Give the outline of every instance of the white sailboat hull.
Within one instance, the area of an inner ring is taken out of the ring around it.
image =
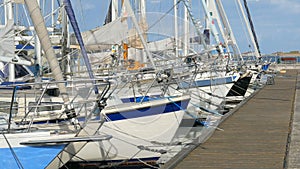
[[[175,112],[146,117],[137,118],[130,120],[119,121],[113,122],[107,122],[103,125],[99,131],[100,134],[106,134],[114,136],[110,141],[96,142],[91,142],[86,145],[76,156],[72,161],[80,161],[84,159],[88,161],[104,161],[111,160],[138,159],[146,159],[153,158],[151,159],[159,158],[161,154],[158,152],[152,152],[162,150],[167,151],[168,147],[163,146],[163,144],[167,144],[171,142],[174,135],[183,117],[184,111]],[[100,124],[96,122],[95,123],[91,123],[86,127],[93,128],[97,127]],[[143,150],[144,149],[153,149],[153,151]],[[159,144],[151,143],[153,142],[157,142]]]
[[[28,146],[22,145],[19,143],[34,140],[41,140],[54,139],[70,137],[74,137],[74,134],[58,135],[51,135],[50,132],[34,132],[30,133],[24,133],[2,134],[0,136],[0,156],[1,168],[9,169],[22,168],[28,169],[45,168],[51,161],[65,146],[61,144],[56,144],[49,146],[44,145],[42,146]]]
[[[178,97],[172,97],[140,103],[126,103],[105,108],[101,113],[102,120],[96,119],[89,121],[83,129],[78,133],[78,137],[84,136],[107,135],[111,135],[112,139],[101,141],[97,141],[82,143],[70,143],[65,149],[52,163],[49,167],[50,168],[54,166],[61,166],[68,162],[83,162],[87,161],[98,162],[106,162],[127,160],[148,159],[156,160],[164,153],[168,150],[168,146],[171,142],[180,124],[186,108],[190,99],[189,96],[182,96]]]

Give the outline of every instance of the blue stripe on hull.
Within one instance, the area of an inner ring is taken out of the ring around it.
[[[179,101],[174,103],[170,103],[162,105],[148,107],[135,110],[133,110],[122,112],[117,112],[109,114],[106,114],[111,121],[123,120],[127,119],[143,117],[148,116],[156,115],[161,114],[168,113],[181,110],[182,109],[186,109],[188,104],[189,100],[185,100],[183,101]]]
[[[202,87],[214,85],[218,85],[230,83],[233,83],[235,78],[237,77],[235,76],[232,77],[220,78],[212,79],[202,80],[198,80],[191,83],[187,82],[181,82],[178,87],[180,88],[178,89],[184,89],[194,87]]]
[[[118,112],[107,114],[106,114],[110,120],[111,121],[123,120],[128,119],[142,117],[156,115],[166,113],[168,113],[181,110],[182,109],[186,109],[189,102],[189,100],[184,100],[182,101],[178,101],[173,103],[165,104],[157,106],[152,106],[135,110],[133,110],[122,112]],[[62,119],[59,119],[57,120],[51,120],[34,122],[34,124],[54,123],[58,123],[66,120]],[[79,122],[80,121],[84,121],[86,120],[85,117],[78,117]],[[98,116],[93,120],[98,120],[101,118]],[[128,98],[128,101],[132,100],[134,98]],[[153,99],[151,99],[147,98],[149,99],[145,101],[149,101]],[[154,99],[153,100],[158,100],[156,99],[158,98]]]
[[[64,145],[56,145],[54,146],[48,146],[28,147],[19,147],[13,148],[14,152],[15,152],[17,157],[21,164],[24,169],[41,169],[46,167],[59,152],[63,149]],[[15,169],[20,168],[17,163],[13,155],[12,156],[12,151],[8,148],[0,148],[0,160],[1,166],[0,168],[11,169]]]

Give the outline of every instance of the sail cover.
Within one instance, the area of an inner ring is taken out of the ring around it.
[[[111,45],[116,44],[120,44],[120,42],[125,41],[128,36],[128,26],[127,21],[120,18],[117,19],[101,27],[96,28],[88,31],[82,32],[82,36],[84,44],[88,47],[89,46],[100,45],[104,45],[108,44]],[[72,44],[76,44],[77,43],[73,36],[71,40]]]
[[[0,30],[0,57],[5,57],[14,58],[14,47],[13,30],[13,24],[14,24],[13,20],[8,20],[7,24]],[[0,77],[3,78],[7,78],[9,73],[8,69],[8,65],[4,63],[1,62],[0,67]]]
[[[59,82],[64,81],[64,79],[57,59],[53,49],[52,46],[45,23],[38,4],[36,0],[25,0],[25,4],[27,8],[33,23],[36,33],[37,34],[46,57],[50,66],[54,79]],[[58,87],[60,91],[60,93],[65,104],[68,105],[70,102],[65,85],[65,84],[61,83],[57,83]]]
[[[14,38],[13,34],[14,36],[13,28],[14,24],[13,20],[8,20],[7,24],[4,28],[0,30],[0,56],[5,56],[9,57],[14,58],[15,55]]]

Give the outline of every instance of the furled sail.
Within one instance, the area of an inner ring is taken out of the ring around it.
[[[8,20],[8,21],[5,27],[3,27],[0,31],[0,56],[3,57],[7,57],[9,61],[10,60],[13,59],[15,54],[14,53],[14,48],[13,29],[13,24],[14,24],[13,20]],[[3,65],[5,64],[1,62],[0,67],[0,77],[3,78],[7,78],[8,76],[9,71],[8,70],[8,65]],[[3,59],[0,60],[3,61]]]
[[[127,21],[122,21],[121,17],[101,27],[88,31],[82,33],[85,45],[107,44],[111,44],[110,45],[114,44],[118,44],[123,41],[127,39],[126,38],[128,35],[128,26]]]
[[[82,32],[81,33],[85,46],[88,51],[94,51],[106,49],[110,49],[112,45],[116,44],[120,44],[121,42],[125,42],[127,41],[128,33],[128,25],[126,20],[123,20],[119,18],[101,27],[98,27],[94,29],[88,31]],[[74,45],[78,45],[78,41],[76,40],[75,35],[71,36],[71,44]]]
[[[14,35],[13,28],[14,24],[13,20],[8,20],[7,24],[6,25],[3,29],[0,30],[0,56],[5,56],[13,58],[15,55],[14,39]]]
[[[41,43],[41,45],[46,57],[51,69],[53,75],[55,80],[59,82],[65,81],[64,80],[63,75],[57,59],[53,49],[52,46],[44,20],[42,16],[41,11],[38,4],[36,0],[25,0],[25,4],[28,10],[32,20],[37,35]],[[67,90],[64,83],[57,83],[58,87],[63,100],[65,105],[69,105],[70,101],[67,92]],[[67,112],[67,116],[71,118],[74,114],[71,112]],[[66,107],[68,111],[72,108]],[[72,113],[73,114],[68,114],[68,113]]]

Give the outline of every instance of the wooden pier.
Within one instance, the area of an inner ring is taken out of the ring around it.
[[[225,131],[216,130],[209,140],[193,149],[185,158],[177,159],[177,162],[171,161],[172,165],[167,165],[162,168],[191,169],[197,169],[201,168],[208,169],[257,169],[261,168],[268,169],[296,168],[300,166],[300,130],[297,126],[300,128],[300,117],[295,117],[297,108],[297,103],[294,102],[296,97],[300,97],[300,95],[294,95],[300,86],[297,82],[298,70],[287,70],[286,73],[278,74],[275,78],[275,85],[267,85],[260,90],[249,100],[241,106],[221,123],[219,127]],[[184,158],[184,155],[179,156]]]

